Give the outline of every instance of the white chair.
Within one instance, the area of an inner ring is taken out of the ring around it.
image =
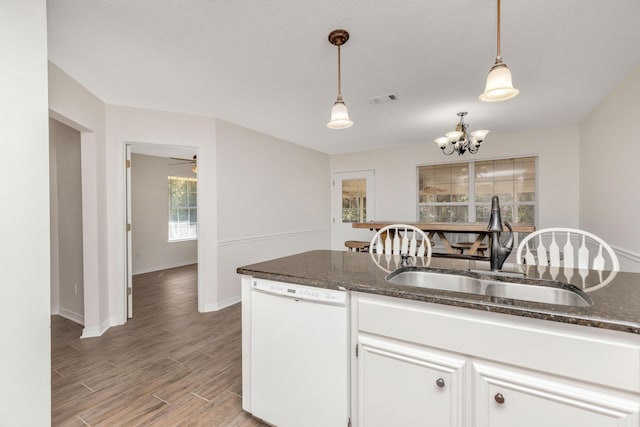
[[[425,266],[429,263],[432,251],[430,242],[428,236],[425,232],[414,226],[406,224],[393,224],[384,227],[377,231],[371,240],[369,247],[369,251],[372,258],[382,269],[388,272],[395,270],[402,266],[402,256],[405,255],[411,258],[412,265],[421,266]]]
[[[558,277],[560,267],[564,267],[564,274],[570,282],[573,275],[572,269],[577,268],[582,279],[582,287],[589,291],[601,288],[612,280],[620,269],[619,261],[611,246],[599,237],[587,231],[568,228],[546,228],[534,232],[530,234],[520,242],[516,255],[516,263],[521,264],[535,265],[548,267],[554,280]],[[589,269],[599,271],[600,282],[594,286],[586,287],[586,279]],[[613,272],[604,279],[602,274],[605,270]]]

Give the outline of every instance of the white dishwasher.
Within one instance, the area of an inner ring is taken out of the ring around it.
[[[347,427],[349,420],[349,358],[347,292],[304,286],[266,280],[253,279],[252,284],[251,305],[251,402],[253,415],[277,427]]]

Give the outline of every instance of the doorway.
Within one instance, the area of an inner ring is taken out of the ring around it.
[[[344,241],[349,240],[360,240],[367,241],[371,239],[372,233],[367,229],[352,229],[352,223],[373,221],[375,219],[374,182],[375,174],[373,170],[363,170],[365,171],[335,172],[333,176],[331,196],[332,222],[332,230],[331,245],[333,250],[345,250]]]
[[[51,314],[61,316],[80,324],[84,325],[84,284],[82,200],[81,143],[80,132],[50,117],[49,122],[50,209],[51,303]]]
[[[197,212],[197,149],[192,147],[178,147],[155,144],[130,143],[125,145],[127,159],[126,180],[126,240],[126,303],[127,318],[134,317],[135,276],[146,275],[186,265],[197,265],[198,255]],[[196,305],[192,308],[197,311]]]

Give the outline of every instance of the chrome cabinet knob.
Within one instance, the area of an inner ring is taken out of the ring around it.
[[[494,397],[495,401],[499,404],[504,404],[505,400],[504,396],[500,393],[497,393]]]
[[[443,378],[439,378],[436,380],[436,384],[439,388],[443,388],[445,386],[445,382]]]

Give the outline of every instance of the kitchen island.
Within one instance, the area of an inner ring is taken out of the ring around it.
[[[497,426],[524,425],[639,426],[640,420],[640,274],[620,272],[605,287],[599,287],[599,272],[586,271],[586,293],[594,304],[583,306],[559,305],[392,284],[369,254],[332,251],[311,251],[304,253],[239,268],[237,272],[243,275],[243,388],[243,407],[251,413],[251,357],[264,357],[250,352],[252,283],[258,280],[345,292],[349,297],[349,339],[347,343],[350,367],[350,420],[354,426],[413,425]],[[432,258],[428,268],[436,272],[481,275],[490,269],[486,261]],[[526,273],[526,277],[515,279],[508,275],[504,280],[524,283],[553,276],[545,267],[506,265],[504,270]],[[578,286],[582,286],[583,276],[577,271],[572,276]]]

